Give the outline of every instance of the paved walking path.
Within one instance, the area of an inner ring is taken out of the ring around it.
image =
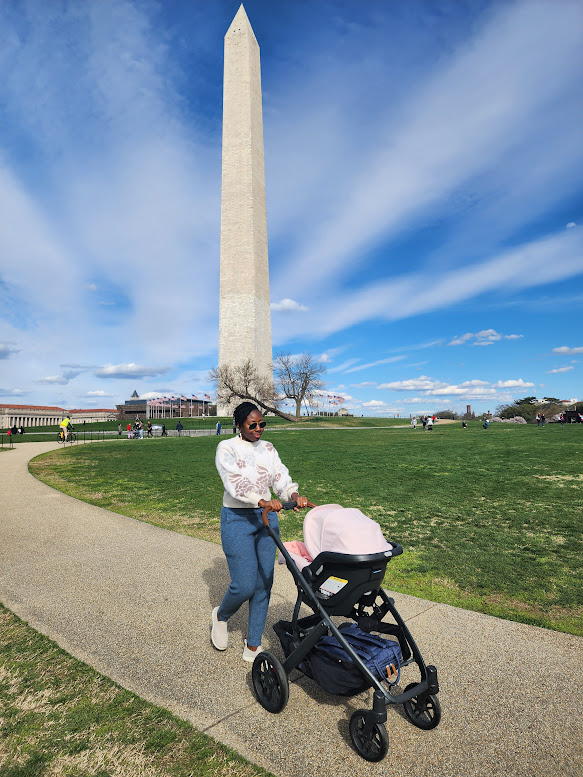
[[[582,777],[583,771],[583,726],[581,680],[583,673],[583,639],[498,619],[398,594],[394,597],[427,661],[439,667],[443,720],[437,729],[425,733],[411,725],[398,708],[388,708],[389,755],[381,764],[369,765],[351,750],[347,724],[354,709],[369,706],[369,693],[351,699],[329,696],[297,672],[293,672],[288,707],[279,715],[270,715],[255,701],[250,684],[250,666],[241,660],[245,613],[239,613],[230,623],[231,647],[220,655],[209,644],[209,615],[228,583],[226,564],[219,546],[158,528],[72,499],[35,480],[27,471],[27,460],[56,446],[50,443],[30,443],[0,454],[0,480],[3,492],[0,507],[0,601],[37,630],[51,637],[65,649],[140,696],[164,706],[279,776],[310,777],[377,775],[396,777],[489,777],[493,775]],[[282,655],[271,625],[282,616],[289,620],[296,594],[292,579],[285,568],[278,565],[264,644]]]

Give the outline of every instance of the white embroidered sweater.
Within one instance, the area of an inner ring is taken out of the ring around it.
[[[271,488],[282,501],[290,501],[292,493],[297,492],[298,484],[293,482],[286,467],[282,463],[277,452],[272,443],[262,440],[250,443],[239,436],[222,441],[217,445],[215,463],[225,488],[223,506],[233,508],[257,508],[260,499],[271,500]]]

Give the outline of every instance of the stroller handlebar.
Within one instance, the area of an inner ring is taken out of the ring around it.
[[[282,510],[291,510],[297,508],[297,503],[294,499],[293,501],[285,502],[282,503]],[[269,522],[267,516],[270,511],[270,507],[264,507],[262,514],[262,521],[264,526],[268,526]],[[308,502],[307,505],[308,508],[313,508],[317,506],[314,503]]]

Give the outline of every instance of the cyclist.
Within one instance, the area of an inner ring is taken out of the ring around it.
[[[73,427],[71,423],[70,419],[67,414],[60,424],[60,431],[62,436],[65,441],[69,438],[73,430]]]

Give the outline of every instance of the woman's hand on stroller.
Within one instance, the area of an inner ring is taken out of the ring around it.
[[[301,509],[303,509],[308,506],[308,500],[305,496],[300,496],[296,491],[291,497],[292,500],[296,502],[296,506],[293,510],[297,512]]]
[[[263,509],[268,508],[270,511],[279,513],[283,508],[282,502],[277,499],[273,499],[269,501],[263,499],[259,501],[258,506]]]

